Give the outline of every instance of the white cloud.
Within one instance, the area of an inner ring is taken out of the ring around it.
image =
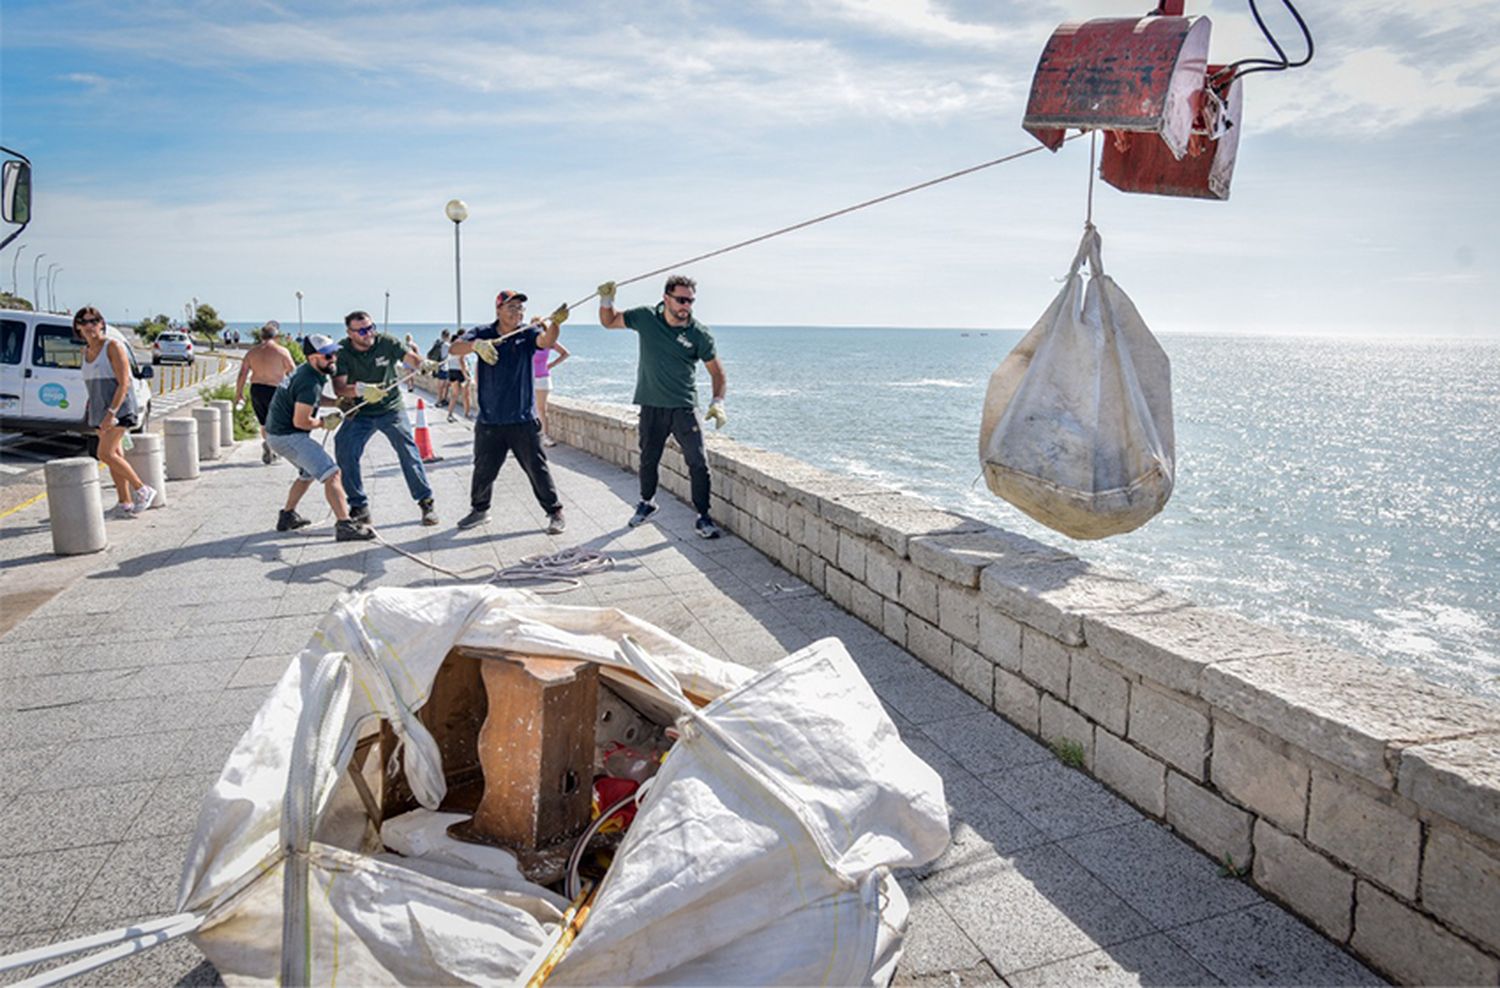
[[[64,81],[69,82],[84,88],[90,92],[97,94],[107,92],[113,85],[111,80],[97,74],[80,72],[65,74],[60,78]]]
[[[956,20],[943,11],[931,0],[837,0],[832,13],[839,18],[879,32],[924,43],[942,43],[993,50],[1014,45],[1016,41],[1029,38],[1035,31],[1025,27],[1002,28],[994,25]],[[826,7],[818,5],[819,9],[828,12]]]

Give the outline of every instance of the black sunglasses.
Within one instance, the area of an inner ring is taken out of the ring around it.
[[[691,296],[686,296],[670,295],[670,294],[666,297],[682,305],[692,305],[695,301],[695,297]]]
[[[374,331],[373,325],[362,327],[351,327],[352,331],[357,334],[363,336],[371,335]]]
[[[78,325],[94,325],[101,324],[105,321],[99,317],[85,317],[78,321]]]

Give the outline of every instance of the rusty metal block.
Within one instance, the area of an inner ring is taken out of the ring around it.
[[[449,829],[456,838],[506,847],[517,852],[522,871],[535,881],[549,881],[559,877],[570,839],[583,831],[590,822],[599,678],[597,666],[588,662],[499,655],[485,653],[480,668],[488,710],[477,740],[477,752],[483,775],[483,793],[473,818]]]

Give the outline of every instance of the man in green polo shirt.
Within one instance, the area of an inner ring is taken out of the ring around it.
[[[410,494],[419,505],[423,525],[438,524],[431,491],[406,413],[398,380],[405,370],[421,367],[421,354],[408,348],[394,336],[377,332],[371,316],[361,309],[345,316],[347,334],[338,351],[336,375],[333,380],[335,395],[348,404],[364,401],[335,435],[335,452],[352,519],[368,524],[370,520],[368,498],[362,484],[360,458],[373,432],[382,432],[395,450]]]
[[[697,283],[683,275],[672,275],[667,279],[662,301],[653,307],[643,306],[622,311],[614,309],[615,282],[607,282],[599,287],[601,325],[608,329],[631,329],[637,333],[639,344],[637,382],[633,402],[639,406],[640,479],[641,499],[628,525],[638,527],[658,509],[654,500],[659,478],[659,463],[668,435],[676,438],[689,470],[692,500],[699,517],[694,527],[702,538],[718,538],[721,532],[710,516],[711,481],[703,444],[702,423],[696,412],[696,365],[701,360],[711,376],[712,398],[705,416],[720,428],[728,419],[724,409],[725,375],[711,333],[692,315]]]

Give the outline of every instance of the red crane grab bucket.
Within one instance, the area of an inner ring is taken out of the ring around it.
[[[1108,18],[1061,25],[1041,52],[1022,127],[1053,151],[1060,147],[1068,129],[1110,131],[1100,168],[1100,177],[1122,191],[1227,200],[1238,143],[1241,98],[1239,79],[1209,85],[1216,67],[1207,62],[1211,23],[1207,18],[1182,16],[1183,0],[1164,0],[1157,13],[1141,18]]]

